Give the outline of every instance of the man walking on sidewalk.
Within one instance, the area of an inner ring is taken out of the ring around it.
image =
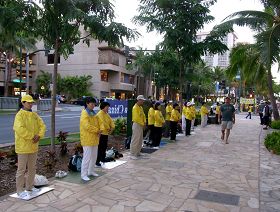
[[[233,105],[231,104],[230,103],[230,99],[231,98],[227,97],[225,99],[225,104],[224,104],[221,106],[219,115],[218,120],[220,120],[220,116],[222,115],[222,119],[221,130],[222,133],[221,138],[223,141],[225,138],[225,143],[228,144],[228,138],[230,134],[230,130],[232,129],[233,125],[235,122],[235,109]],[[226,130],[226,134],[225,132]]]
[[[142,106],[144,102],[145,99],[143,95],[139,95],[137,98],[137,103],[133,106],[132,113],[132,119],[133,123],[132,128],[132,135],[130,147],[131,159],[139,159],[137,158],[141,155],[140,152],[142,147],[143,137],[143,131],[146,123],[146,119]]]

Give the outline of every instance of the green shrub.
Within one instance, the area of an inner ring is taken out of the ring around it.
[[[280,129],[280,120],[274,120],[276,121],[272,121],[271,126],[273,129]]]
[[[280,155],[280,132],[274,132],[272,133],[267,135],[265,139],[265,142],[264,143],[266,147],[269,151],[272,150],[275,152],[273,153]]]
[[[118,118],[114,120],[115,126],[115,128],[112,134],[115,135],[125,134],[126,132],[126,118]]]

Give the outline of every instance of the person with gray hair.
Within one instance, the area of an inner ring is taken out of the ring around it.
[[[133,124],[132,125],[132,134],[130,146],[130,151],[131,155],[130,158],[134,160],[138,159],[141,154],[140,153],[142,147],[143,137],[143,131],[145,127],[146,123],[146,117],[145,115],[142,107],[145,99],[143,95],[139,95],[138,97],[137,95],[137,101],[133,107],[132,112],[132,120]]]

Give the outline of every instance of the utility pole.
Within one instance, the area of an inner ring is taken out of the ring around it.
[[[26,58],[26,94],[29,94],[30,90],[29,92],[29,55],[27,50],[26,55],[27,53]]]

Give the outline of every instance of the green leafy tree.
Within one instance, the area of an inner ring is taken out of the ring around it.
[[[50,85],[52,80],[51,78],[51,74],[47,72],[41,70],[39,75],[38,75],[36,79],[37,93],[40,94],[48,96],[50,96],[51,91],[50,90]]]
[[[218,25],[214,30],[213,33],[225,33],[229,32],[233,30],[233,25],[243,26],[247,26],[256,31],[256,47],[259,54],[260,63],[265,67],[267,75],[267,81],[269,96],[273,109],[273,114],[275,119],[279,119],[279,113],[277,107],[273,89],[273,79],[271,71],[271,66],[275,63],[279,63],[280,59],[280,2],[277,0],[263,0],[261,1],[264,5],[265,9],[264,11],[252,11],[252,10],[236,12],[227,17],[222,24]]]
[[[74,50],[74,45],[78,44],[81,40],[89,45],[91,37],[100,41],[107,41],[109,45],[115,46],[113,45],[121,46],[124,37],[129,40],[138,36],[136,32],[126,27],[122,24],[113,21],[114,15],[113,6],[109,0],[82,0],[84,1],[76,0],[41,0],[42,7],[38,19],[36,27],[45,44],[46,48],[54,50],[54,69],[52,77],[53,77],[52,103],[51,126],[52,149],[54,149],[55,129],[55,100],[57,89],[57,80],[58,58],[61,54],[66,59]],[[82,29],[88,34],[82,37]]]
[[[221,52],[227,50],[227,47],[217,39],[222,37],[217,33],[200,42],[197,41],[196,35],[199,30],[203,28],[204,25],[210,22],[215,18],[209,14],[210,12],[209,7],[215,3],[215,0],[204,1],[200,0],[140,0],[139,15],[134,18],[135,22],[141,25],[147,25],[147,30],[151,31],[155,30],[162,34],[164,39],[162,43],[163,50],[167,50],[172,51],[177,54],[177,57],[179,61],[178,68],[176,76],[180,82],[178,83],[180,94],[180,98],[182,102],[183,79],[185,80],[186,71],[192,69],[192,65],[201,60],[201,56],[208,51],[208,52],[213,53]]]
[[[10,0],[6,0],[4,1],[0,1],[0,55],[6,53],[4,56],[6,61],[11,61],[15,54],[19,54],[21,48],[26,49],[34,49],[36,40],[34,39],[35,33],[34,26],[36,21],[37,11],[33,4],[27,2],[23,0],[16,0],[18,1]],[[5,67],[6,77],[5,76],[4,96],[8,96],[8,77],[11,72],[12,66],[11,62],[7,62]]]

